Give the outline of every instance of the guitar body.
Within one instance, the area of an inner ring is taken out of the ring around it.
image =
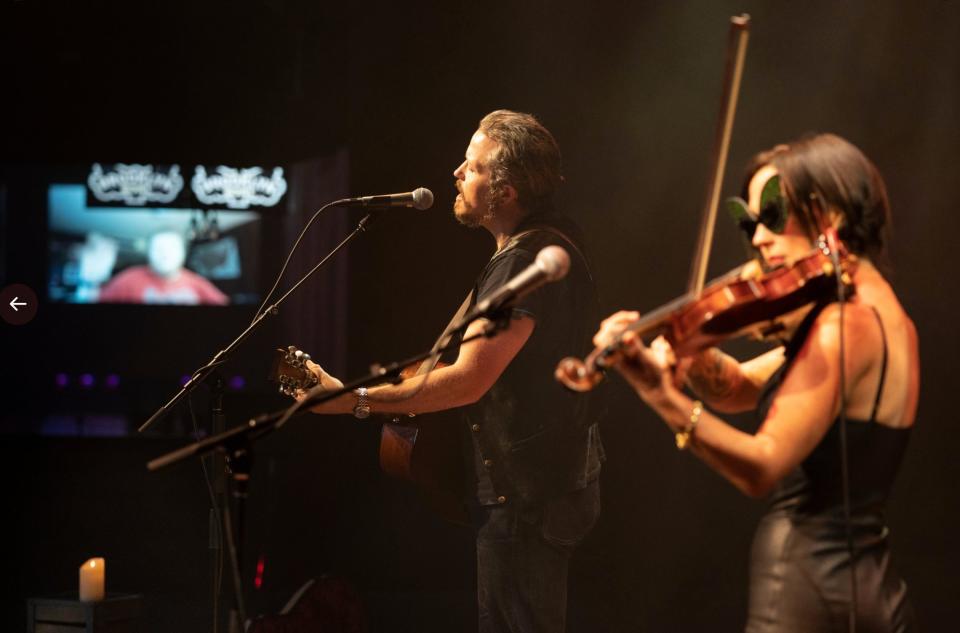
[[[441,415],[426,418],[396,417],[382,426],[379,454],[380,468],[390,476],[412,482],[417,486],[425,502],[433,511],[446,520],[458,524],[469,525],[469,519],[464,502],[466,495],[466,473],[463,455],[460,425],[450,420],[443,420]],[[407,379],[414,377],[419,368],[413,365],[404,369],[400,377]]]
[[[382,428],[379,455],[380,465],[383,471],[393,477],[413,482],[419,489],[427,505],[444,519],[454,523],[469,525],[469,518],[464,502],[466,495],[466,473],[461,442],[460,426],[452,421],[435,418],[421,419],[416,423],[385,422]]]
[[[382,429],[379,456],[381,469],[390,476],[412,482],[419,488],[427,505],[444,519],[458,524],[469,525],[469,518],[464,501],[466,497],[466,471],[464,465],[460,424],[437,417],[421,419],[411,417],[395,417],[393,422],[385,422]],[[292,346],[276,351],[270,379],[278,384],[282,393],[293,395],[299,389],[308,390],[317,384],[316,375],[305,366],[310,356]],[[414,376],[418,367],[404,369],[401,375],[405,379]]]

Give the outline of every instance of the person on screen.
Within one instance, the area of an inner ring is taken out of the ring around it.
[[[183,236],[174,231],[161,231],[151,236],[148,248],[148,265],[133,266],[119,273],[100,289],[99,302],[108,302],[156,304],[209,305],[225,305],[229,303],[228,297],[205,278],[183,267],[186,257],[186,244]]]
[[[80,303],[94,303],[98,301],[101,287],[109,278],[117,260],[118,246],[116,241],[99,233],[92,232],[87,235],[85,242],[77,247],[74,252],[77,262],[77,287],[73,295],[73,301]]]

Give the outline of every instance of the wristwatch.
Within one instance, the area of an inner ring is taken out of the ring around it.
[[[370,416],[371,410],[368,399],[368,391],[366,387],[361,387],[353,391],[357,397],[357,402],[353,410],[354,418],[361,419],[365,419]]]

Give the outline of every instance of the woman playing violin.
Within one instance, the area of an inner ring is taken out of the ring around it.
[[[856,631],[913,631],[915,625],[904,582],[892,568],[883,510],[914,422],[919,390],[918,342],[915,327],[875,263],[883,259],[890,214],[884,183],[875,167],[852,143],[825,133],[759,153],[749,165],[741,202],[727,203],[766,267],[788,266],[810,252],[818,234],[832,227],[858,262],[853,278],[854,293],[843,305],[833,296],[810,305],[782,331],[784,345],[743,363],[712,347],[689,358],[677,358],[662,336],[649,346],[623,329],[640,316],[635,312],[618,312],[604,321],[593,342],[602,347],[622,335],[621,353],[610,362],[677,436],[678,447],[687,448],[748,496],[769,498],[769,507],[757,530],[751,552],[748,632],[846,631],[852,604],[856,607]],[[747,434],[722,421],[721,414],[755,410],[760,427]],[[683,394],[684,384],[696,394],[696,401]],[[850,578],[851,555],[857,572]]]

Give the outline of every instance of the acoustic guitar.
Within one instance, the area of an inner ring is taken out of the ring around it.
[[[449,420],[405,414],[392,414],[382,427],[379,451],[379,462],[382,470],[390,476],[412,482],[417,486],[428,506],[443,518],[451,522],[468,525],[469,518],[464,502],[466,498],[466,471],[463,456],[461,426]],[[308,390],[318,385],[317,376],[305,365],[312,357],[292,345],[284,349],[276,349],[269,379],[279,385],[280,392],[292,397],[299,389]],[[414,365],[404,369],[400,376],[404,379],[413,378],[420,366]]]

